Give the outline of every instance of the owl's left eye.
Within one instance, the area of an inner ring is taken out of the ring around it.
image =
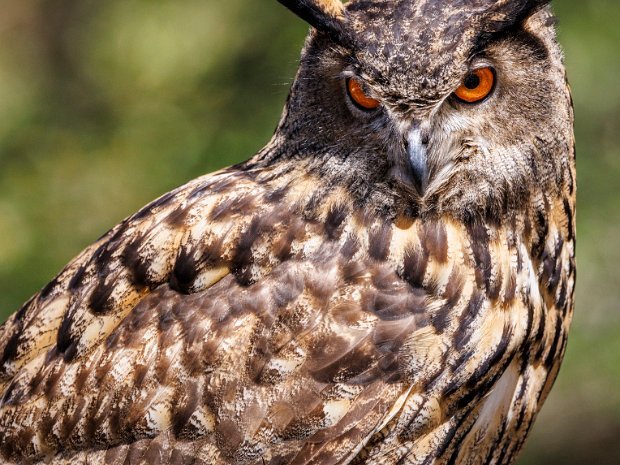
[[[469,72],[459,87],[453,94],[460,100],[467,103],[477,103],[481,102],[489,96],[494,89],[496,77],[494,68],[489,67],[482,67]]]
[[[353,78],[348,78],[346,83],[347,89],[348,94],[352,101],[360,108],[368,111],[377,109],[381,103],[380,101],[369,96],[365,93],[359,81]]]

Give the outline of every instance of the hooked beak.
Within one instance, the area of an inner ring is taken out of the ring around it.
[[[415,184],[422,196],[428,185],[428,162],[427,158],[428,136],[428,132],[419,123],[415,123],[409,130],[407,137],[407,152],[412,171]]]

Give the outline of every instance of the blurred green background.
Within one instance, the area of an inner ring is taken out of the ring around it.
[[[2,321],[85,246],[118,221],[158,195],[198,175],[249,157],[269,139],[277,121],[294,73],[307,27],[274,1],[207,0],[0,0],[0,321]],[[616,0],[560,0],[555,5],[575,100],[579,182],[577,307],[565,365],[518,464],[620,465],[620,157],[620,3]]]

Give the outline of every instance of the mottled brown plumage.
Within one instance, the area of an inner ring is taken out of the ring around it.
[[[121,223],[72,261],[59,275],[0,327],[0,463],[336,465],[353,464],[512,464],[556,376],[564,350],[573,307],[575,174],[570,95],[548,5],[534,0],[354,0],[343,6],[335,0],[280,0],[313,26],[282,118],[271,142],[249,161],[193,181],[164,196]],[[452,95],[475,66],[492,66],[498,80],[491,95],[479,104],[464,104]],[[381,107],[369,112],[355,106],[347,94],[345,82],[356,78]]]

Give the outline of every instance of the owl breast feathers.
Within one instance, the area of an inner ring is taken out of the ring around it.
[[[284,114],[270,143],[247,162],[197,179],[165,195],[119,224],[77,257],[0,328],[0,463],[93,464],[335,465],[354,464],[512,464],[558,372],[573,309],[575,177],[571,102],[550,11],[545,1],[472,0],[466,8],[461,1],[415,0],[354,0],[344,5],[335,0],[280,0],[312,27]]]

